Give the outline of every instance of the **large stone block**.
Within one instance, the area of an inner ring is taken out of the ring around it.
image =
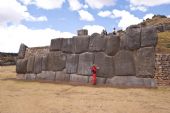
[[[84,29],[79,30],[77,32],[78,36],[81,36],[88,35],[88,30]]]
[[[37,79],[39,80],[43,80],[54,81],[55,79],[55,75],[56,73],[52,71],[42,71],[41,73],[37,74]]]
[[[63,53],[59,51],[55,52],[50,52],[47,57],[47,69],[50,71],[60,71],[64,69],[65,68],[66,60],[66,55]]]
[[[106,78],[98,77],[96,77],[96,84],[100,84],[101,85],[106,83]],[[89,83],[92,83],[92,79],[93,80],[91,75],[89,78]]]
[[[32,56],[28,58],[27,67],[27,72],[29,73],[33,73],[34,71],[34,62],[35,58],[36,57]]]
[[[90,37],[89,50],[90,51],[95,52],[104,51],[105,49],[106,42],[106,38],[102,38],[100,34],[96,33],[92,34]]]
[[[69,54],[68,56],[67,54],[66,67],[66,73],[72,74],[77,72],[78,64],[79,56],[75,54]]]
[[[36,73],[36,74],[41,72],[42,70],[42,56],[35,56],[34,69],[34,73]]]
[[[103,52],[98,52],[100,53],[95,53],[95,57],[94,64],[96,64],[99,69],[97,71],[97,76],[104,77],[113,77],[114,75],[114,61],[113,57],[105,55]]]
[[[28,48],[25,44],[21,44],[20,47],[18,54],[18,58],[21,59],[23,59],[25,56],[25,52],[27,47]]]
[[[94,55],[92,53],[86,52],[87,53],[83,53],[79,55],[79,59],[78,70],[78,74],[85,75],[91,75],[91,71],[90,68],[92,65],[94,61]]]
[[[142,28],[141,37],[141,47],[145,47],[154,46],[155,47],[157,43],[157,39],[158,40],[156,28],[151,26],[146,27]]]
[[[75,46],[74,42],[74,38],[64,38],[62,42],[62,46],[61,50],[64,52],[69,53],[73,53],[74,51],[74,46]]]
[[[135,67],[133,55],[133,52],[126,50],[122,50],[118,52],[115,56],[115,75],[126,76],[130,76],[135,75]]]
[[[79,53],[87,52],[89,47],[89,40],[90,40],[89,36],[78,36],[73,38],[74,40],[74,45],[75,43],[74,49],[74,53],[80,54]]]
[[[106,84],[116,87],[144,87],[153,88],[157,87],[157,85],[155,80],[150,78],[138,78],[134,76],[115,76],[115,77],[107,79],[106,82]]]
[[[65,74],[67,73],[63,71],[57,71],[56,74],[55,80],[58,81],[69,81],[70,79],[70,75],[69,74]]]
[[[47,71],[47,56],[43,56],[42,59],[42,71]]]
[[[88,76],[84,76],[75,74],[70,74],[70,82],[74,82],[83,83],[88,83],[89,79],[89,77]]]
[[[25,74],[16,74],[16,79],[23,80],[25,80],[26,79]]]
[[[25,59],[18,59],[16,63],[16,72],[20,74],[25,74],[27,71],[27,61],[29,60]]]
[[[55,38],[57,39],[52,39],[51,42],[50,47],[50,51],[60,51],[61,50],[63,38]]]
[[[170,30],[170,24],[165,24],[164,27],[165,32],[166,31]]]
[[[120,42],[121,48],[122,49],[126,49],[133,50],[141,48],[140,47],[140,45],[141,41],[140,43],[141,35],[141,28],[138,26],[133,26],[135,25],[131,26],[126,29],[126,32],[123,36],[122,34],[121,40],[121,44]]]
[[[36,80],[36,74],[27,73],[26,75],[25,73],[25,79],[28,80]]]
[[[141,48],[137,51],[135,59],[136,63],[136,75],[140,77],[152,77],[154,76],[155,62],[155,51],[154,47],[144,47],[146,48]]]
[[[106,41],[106,46],[105,53],[108,55],[113,56],[118,52],[120,45],[120,40],[119,36],[111,35],[110,36],[106,36],[103,38],[106,38],[107,42]]]

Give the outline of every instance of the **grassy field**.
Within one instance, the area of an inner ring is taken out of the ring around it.
[[[15,67],[9,66],[11,67],[0,67],[0,113],[170,113],[170,87],[160,87],[156,89],[145,89],[135,88],[137,89],[132,88],[124,89],[96,86],[77,86],[66,84],[49,83],[31,82],[21,81],[13,79],[4,79],[7,78],[15,78]]]

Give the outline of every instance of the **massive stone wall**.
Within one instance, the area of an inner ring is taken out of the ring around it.
[[[97,71],[97,84],[104,84],[112,86],[127,87],[156,87],[156,83],[154,79],[155,59],[155,47],[157,43],[157,36],[156,29],[152,27],[147,27],[131,26],[127,28],[127,29],[125,34],[120,36],[109,34],[104,36],[97,33],[92,34],[91,36],[87,35],[87,31],[79,30],[78,32],[78,36],[74,36],[73,38],[62,38],[52,39],[49,51],[42,55],[36,55],[38,54],[31,55],[27,55],[22,59],[18,59],[16,65],[17,77],[21,79],[32,80],[38,80],[61,81],[81,83],[91,83],[91,73],[90,68],[92,64],[96,64],[99,68]]]

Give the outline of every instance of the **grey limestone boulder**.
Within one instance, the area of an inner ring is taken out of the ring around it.
[[[79,56],[76,54],[69,54],[71,55],[67,55],[66,66],[66,73],[67,73],[71,74],[72,72],[72,74],[77,72],[78,64]]]
[[[114,61],[113,57],[109,56],[108,57],[105,53],[101,52],[97,52],[99,53],[95,53],[95,57],[94,64],[96,64],[99,69],[97,71],[97,76],[104,77],[113,77],[114,75]]]
[[[34,69],[34,73],[36,73],[36,74],[41,72],[42,70],[42,56],[35,56]]]
[[[88,30],[84,29],[79,30],[77,32],[78,36],[81,36],[88,35]]]
[[[36,57],[32,56],[28,58],[27,67],[27,72],[29,73],[33,73],[34,71],[34,62],[35,58]]]
[[[79,55],[78,71],[78,74],[83,75],[91,75],[91,71],[90,68],[92,65],[94,61],[94,54],[87,52],[85,53],[83,53]]]
[[[74,38],[64,38],[62,42],[62,46],[61,50],[66,53],[73,53],[74,51],[74,46],[75,46],[74,42]]]
[[[28,80],[35,80],[36,78],[36,74],[28,73],[26,74],[25,75],[25,79]]]
[[[148,78],[138,78],[134,76],[115,76],[115,77],[107,79],[106,82],[107,85],[110,85],[116,87],[144,87],[153,88],[157,87],[156,81],[154,79]]]
[[[105,36],[104,38],[106,38],[107,42],[106,40],[106,45],[105,52],[107,55],[114,56],[119,50],[120,44],[120,40],[119,36],[113,35],[109,36]]]
[[[140,77],[151,77],[151,79],[154,75],[155,65],[155,51],[154,47],[144,47],[146,48],[141,48],[137,51],[135,59],[136,61],[136,75]]]
[[[89,79],[89,76],[85,76],[74,74],[70,74],[70,82],[74,82],[83,83],[88,83]]]
[[[43,80],[54,81],[55,79],[55,75],[56,73],[52,71],[42,71],[41,73],[37,74],[37,79],[39,80]]]
[[[69,81],[70,79],[70,75],[68,73],[67,75],[65,71],[57,71],[56,74],[55,81]]]
[[[42,57],[42,71],[47,71],[47,56],[46,55]]]
[[[23,59],[25,56],[26,48],[28,48],[25,44],[21,44],[20,47],[18,54],[18,58],[21,59]]]
[[[50,51],[60,51],[61,50],[63,38],[55,38],[57,39],[52,39],[51,42],[50,47]]]
[[[158,40],[156,28],[152,26],[147,26],[149,27],[144,27],[142,28],[141,37],[141,47],[147,47],[154,46],[155,47],[157,43],[157,39]]]
[[[89,36],[78,36],[73,38],[74,40],[74,45],[75,43],[74,49],[74,53],[79,54],[80,53],[87,52],[88,51],[89,43],[89,38],[90,40]]]
[[[115,75],[126,76],[130,76],[135,75],[135,67],[133,55],[133,52],[126,50],[122,50],[120,51],[116,54],[114,58],[115,60]]]
[[[50,52],[47,56],[47,67],[48,71],[60,71],[64,69],[65,68],[66,60],[66,55],[63,53],[59,51],[55,52]]]
[[[16,72],[20,74],[25,74],[27,71],[27,61],[29,60],[25,59],[18,59],[16,63]]]
[[[102,38],[100,34],[96,33],[92,34],[90,37],[89,50],[90,51],[94,52],[103,51],[105,50],[106,40],[105,38]]]
[[[25,74],[18,74],[17,72],[16,77],[16,79],[23,80],[27,79],[25,78]]]

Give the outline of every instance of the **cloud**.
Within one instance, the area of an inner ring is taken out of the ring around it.
[[[105,17],[110,17],[112,14],[112,12],[107,10],[108,11],[100,11],[98,14],[98,16]]]
[[[115,5],[116,1],[117,0],[85,0],[85,4],[86,2],[91,8],[96,9],[100,9],[104,7],[105,6],[111,6]]]
[[[80,9],[84,6],[78,1],[80,0],[68,0],[69,5],[71,10],[75,11]]]
[[[75,35],[69,32],[63,32],[49,28],[43,29],[38,29],[34,30],[29,28],[25,26],[20,24],[21,25],[12,25],[7,27],[1,26],[0,27],[1,36],[0,39],[0,51],[3,52],[18,52],[20,43],[23,43],[30,47],[43,46],[50,45],[50,43],[51,39],[61,37],[65,38],[69,38]]]
[[[130,8],[133,12],[135,10],[139,10],[143,12],[146,12],[147,10],[147,8],[143,6],[136,6],[130,5]]]
[[[143,18],[145,21],[148,17],[150,19],[155,15],[151,13],[148,14],[146,14]]]
[[[135,6],[156,6],[166,4],[170,4],[170,0],[139,0],[141,1],[137,0],[130,0],[130,4],[134,5]]]
[[[80,16],[80,20],[90,21],[94,21],[95,20],[92,14],[91,15],[88,11],[82,10],[78,11],[78,12]]]
[[[88,31],[89,36],[90,35],[94,33],[101,33],[103,29],[106,29],[102,26],[98,25],[86,25],[82,28],[85,29],[89,30]]]
[[[129,12],[125,10],[120,10],[114,9],[112,12],[114,17],[116,18],[120,18],[120,20],[118,24],[118,27],[125,29],[129,26],[134,24],[138,24],[138,23],[142,22],[142,19],[138,19],[140,18],[134,16],[134,15]]]
[[[28,11],[27,7],[23,5],[22,5],[18,2],[15,0],[3,0],[5,1],[1,1],[0,6],[0,23],[1,25],[5,25],[9,23],[10,23],[14,24],[19,23],[23,20],[30,21],[47,21],[47,18],[45,16],[37,17],[32,16]]]
[[[28,5],[35,5],[40,8],[48,10],[59,8],[61,8],[63,4],[65,1],[66,0],[18,0],[21,1],[23,4]]]

